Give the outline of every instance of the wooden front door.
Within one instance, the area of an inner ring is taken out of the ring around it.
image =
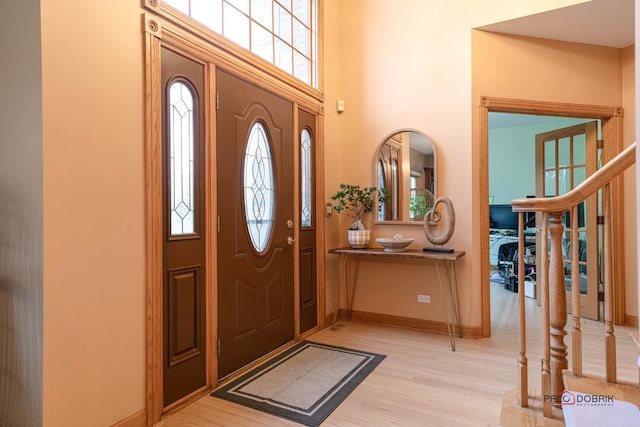
[[[219,69],[216,73],[217,101],[217,131],[218,264],[219,378],[223,378],[294,339],[294,255],[293,190],[294,186],[293,163],[293,105],[285,100]]]
[[[163,406],[168,405],[206,385],[205,258],[205,221],[206,207],[204,203],[204,66],[164,48],[161,56],[163,145],[162,149],[163,241]]]
[[[561,195],[574,188],[597,170],[597,147],[598,123],[594,121],[536,135],[536,197],[551,197]],[[598,294],[600,281],[598,214],[598,197],[595,193],[578,207],[579,254],[581,315],[596,320],[600,318]],[[565,231],[563,238],[563,253],[568,293],[573,285],[570,281],[571,276],[570,217],[566,212],[564,221]],[[567,299],[570,311],[571,297],[569,292]],[[541,261],[541,253],[538,249],[538,266]],[[538,225],[541,217],[538,213],[537,221]]]

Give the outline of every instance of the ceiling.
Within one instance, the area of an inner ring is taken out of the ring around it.
[[[593,0],[579,4],[532,15],[479,27],[479,29],[489,31],[581,43],[623,48],[634,44],[634,0]]]

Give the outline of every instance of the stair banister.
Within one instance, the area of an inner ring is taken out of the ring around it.
[[[620,173],[635,163],[636,157],[635,153],[636,149],[636,143],[634,142],[602,167],[595,173],[588,177],[580,184],[570,191],[562,195],[549,198],[522,198],[512,200],[511,204],[513,212],[563,212],[569,210],[583,201],[589,196],[602,188]]]
[[[536,198],[516,199],[512,201],[512,210],[519,213],[519,242],[518,278],[520,294],[518,301],[519,311],[518,402],[521,407],[528,407],[525,309],[524,296],[524,212],[542,212],[540,249],[544,255],[549,253],[549,236],[551,236],[550,258],[543,257],[544,262],[537,269],[537,280],[539,285],[541,304],[542,350],[541,376],[543,396],[554,396],[557,404],[564,389],[562,370],[568,368],[567,346],[564,342],[567,314],[564,263],[562,251],[563,219],[564,212],[571,211],[571,278],[573,286],[571,290],[573,338],[572,365],[574,375],[582,376],[582,339],[580,321],[580,287],[574,284],[579,284],[578,205],[600,189],[603,189],[603,207],[604,219],[603,256],[605,307],[604,319],[605,329],[605,343],[606,379],[610,382],[616,382],[616,354],[613,321],[613,304],[611,224],[610,214],[611,198],[610,181],[634,164],[636,159],[635,142],[569,192],[552,198]],[[543,416],[551,417],[552,399],[545,399],[543,403]]]

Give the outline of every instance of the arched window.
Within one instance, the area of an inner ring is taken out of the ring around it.
[[[169,130],[168,141],[169,147],[170,213],[170,235],[175,236],[195,233],[195,192],[194,156],[195,132],[194,113],[195,105],[193,91],[186,81],[174,81],[169,88],[169,108],[168,117]]]
[[[313,143],[311,134],[306,128],[301,132],[300,149],[301,173],[301,180],[300,184],[301,188],[301,226],[312,226],[313,198],[313,182],[312,157]]]

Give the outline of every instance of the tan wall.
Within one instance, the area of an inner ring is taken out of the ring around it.
[[[44,156],[44,426],[107,426],[143,409],[145,405],[144,201],[143,121],[143,57],[140,2],[127,0],[84,2],[68,0],[42,0],[42,66],[43,70]]]
[[[438,151],[438,194],[450,196],[456,209],[456,232],[448,246],[467,252],[467,257],[458,264],[462,321],[464,325],[478,326],[481,322],[479,252],[484,242],[477,219],[478,192],[477,116],[475,106],[479,95],[611,105],[623,105],[621,51],[617,49],[494,35],[471,30],[476,27],[561,6],[558,2],[441,2],[436,5],[418,0],[397,2],[390,9],[387,1],[375,0],[329,1],[324,4],[333,20],[325,20],[326,34],[332,42],[325,45],[325,53],[340,48],[339,72],[327,61],[325,73],[338,79],[328,79],[326,89],[326,120],[340,125],[326,128],[325,139],[327,152],[334,153],[327,168],[326,195],[332,195],[339,182],[373,185],[373,153],[383,137],[395,129],[412,128],[426,133],[436,144]],[[407,262],[366,262],[360,273],[360,282],[354,308],[358,310],[433,320],[443,320],[434,267]],[[388,226],[377,225],[372,228],[372,239],[400,233],[416,239],[412,247],[426,247],[427,242],[421,227],[404,225]],[[345,230],[350,219],[335,216],[327,221],[327,241],[347,245]],[[334,256],[327,256],[327,285],[330,293],[336,288],[337,262]],[[429,306],[416,303],[416,293],[430,294],[433,298]],[[337,97],[345,100],[345,112],[338,116],[334,108]]]

